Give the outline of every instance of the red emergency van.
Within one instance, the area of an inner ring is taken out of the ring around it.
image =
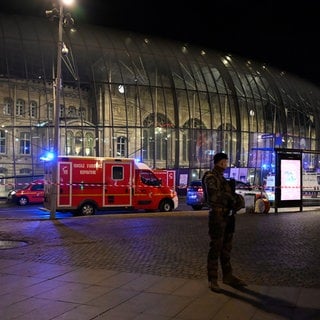
[[[178,204],[178,199],[177,194],[172,188],[162,184],[160,180],[155,174],[147,165],[136,161],[130,158],[85,157],[79,156],[59,156],[57,163],[47,162],[45,172],[45,185],[44,204],[45,208],[50,209],[52,205],[54,191],[53,188],[57,188],[57,197],[56,211],[70,211],[82,215],[93,215],[98,210],[117,208],[133,209],[156,210],[167,212],[177,208]],[[53,172],[53,165],[57,165],[58,175],[57,179],[58,183],[54,185]]]

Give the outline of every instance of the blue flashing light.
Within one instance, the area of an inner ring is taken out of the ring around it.
[[[51,161],[55,158],[55,154],[52,152],[47,152],[39,158],[41,159],[39,160],[46,161]]]

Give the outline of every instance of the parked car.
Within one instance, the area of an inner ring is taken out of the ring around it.
[[[16,203],[19,205],[23,206],[29,204],[42,203],[44,200],[44,181],[43,179],[39,179],[31,182],[31,183],[20,189],[10,191],[7,198],[8,202]]]
[[[205,207],[207,207],[207,206],[204,200],[204,192],[202,187],[202,183],[201,179],[197,179],[199,180],[194,180],[190,182],[189,186],[187,187],[186,204],[191,206],[194,210],[200,210]],[[243,196],[247,194],[255,194],[256,198],[260,197],[268,199],[268,197],[266,193],[260,189],[259,188],[255,188],[248,183],[246,182],[236,180],[236,193],[243,195]]]
[[[200,180],[192,180],[187,188],[186,203],[186,204],[191,206],[194,210],[200,210],[206,205],[204,201],[204,195],[202,185],[202,181]]]

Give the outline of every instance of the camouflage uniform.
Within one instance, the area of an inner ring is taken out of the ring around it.
[[[209,228],[210,244],[207,261],[207,269],[208,281],[217,281],[218,277],[218,263],[220,258],[220,260],[223,276],[224,278],[232,275],[232,269],[230,261],[230,256],[232,245],[233,234],[235,230],[235,217],[231,209],[235,206],[236,200],[230,185],[223,175],[224,169],[215,166],[212,170],[205,173],[202,179],[208,204],[210,208],[208,224]]]

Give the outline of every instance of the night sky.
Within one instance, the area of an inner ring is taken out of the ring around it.
[[[210,48],[220,52],[234,54],[246,59],[250,59],[296,75],[320,86],[320,64],[318,60],[320,56],[319,41],[319,9],[316,0],[308,0],[297,3],[285,0],[255,0],[231,0],[207,1],[197,0],[191,5],[186,1],[145,1],[119,0],[115,1],[103,0],[75,0],[77,4],[71,12],[77,24],[89,23],[119,29],[176,40],[206,48]],[[52,8],[52,0],[0,0],[0,12],[32,15],[37,16],[44,16],[44,10]]]

